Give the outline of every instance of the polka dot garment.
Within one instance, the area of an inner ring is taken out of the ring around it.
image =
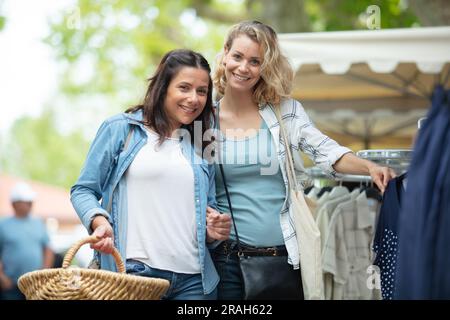
[[[373,249],[376,255],[374,265],[378,266],[380,270],[381,290],[383,299],[391,301],[394,297],[395,287],[396,269],[398,250],[398,219],[400,211],[401,199],[404,190],[402,182],[407,175],[402,175],[394,179],[390,180],[384,194],[377,225],[377,228],[373,244]]]
[[[376,265],[380,268],[381,290],[383,299],[388,300],[392,300],[394,295],[395,283],[395,273],[397,253],[398,243],[398,238],[392,230],[385,229],[383,233],[382,245],[376,244],[374,245],[373,249],[377,256]]]

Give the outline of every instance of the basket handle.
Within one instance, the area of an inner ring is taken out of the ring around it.
[[[65,256],[63,261],[62,268],[68,268],[73,258],[81,246],[88,243],[94,243],[100,240],[101,239],[94,235],[93,235],[91,236],[90,236],[80,240],[74,244],[72,246],[67,252]],[[114,246],[112,254],[116,264],[119,273],[125,273],[125,267],[119,252]]]

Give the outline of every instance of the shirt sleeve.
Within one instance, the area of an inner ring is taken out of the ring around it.
[[[216,198],[215,176],[215,166],[212,164],[208,164],[209,180],[209,188],[207,198],[208,206],[212,207],[213,209],[218,210]]]
[[[208,166],[209,174],[210,172],[209,181],[208,202],[208,206],[212,207],[213,209],[218,210],[216,198],[215,177],[215,167],[213,164],[209,164]],[[216,240],[210,243],[206,243],[208,249],[213,249],[217,247],[222,241]]]
[[[113,130],[109,122],[105,121],[100,127],[94,140],[91,145],[82,170],[75,185],[71,189],[71,200],[74,208],[83,224],[91,234],[92,230],[90,228],[91,222],[96,215],[102,215],[112,223],[112,220],[109,213],[101,207],[99,201],[102,195],[102,189],[111,172],[118,157],[118,150],[115,148],[113,140]]]
[[[330,138],[317,129],[306,113],[300,102],[293,100],[295,105],[295,117],[299,123],[297,129],[297,138],[298,148],[303,152],[318,166],[327,174],[331,176],[335,176],[336,172],[332,166],[346,153],[352,152],[349,148],[341,146],[334,140]]]

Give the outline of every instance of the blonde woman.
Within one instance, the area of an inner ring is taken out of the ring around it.
[[[280,136],[280,127],[274,110],[279,107],[288,135],[299,180],[306,178],[304,167],[298,151],[304,152],[319,166],[332,175],[337,172],[341,173],[370,175],[382,192],[388,182],[395,174],[390,168],[382,167],[354,155],[350,149],[341,146],[315,128],[300,103],[290,97],[294,73],[286,58],[281,52],[275,31],[269,26],[256,21],[244,21],[232,27],[224,43],[223,51],[219,54],[216,69],[213,75],[213,82],[221,98],[216,106],[217,126],[219,130],[218,159],[222,161],[240,243],[247,250],[256,250],[273,254],[273,247],[277,248],[277,254],[286,256],[286,263],[291,264],[293,269],[299,270],[299,257],[289,204],[287,188],[287,178],[285,170],[285,146]],[[213,252],[213,258],[221,279],[218,289],[218,299],[243,299],[243,288],[237,254],[235,230],[231,228],[230,239],[221,243]],[[216,194],[220,212],[230,212],[220,168],[216,164]],[[270,159],[269,163],[261,161]]]

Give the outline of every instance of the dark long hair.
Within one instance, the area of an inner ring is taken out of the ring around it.
[[[170,129],[169,120],[164,107],[164,103],[169,85],[172,80],[183,67],[190,67],[199,68],[205,70],[208,74],[209,79],[206,105],[202,113],[193,121],[201,121],[202,127],[202,138],[206,130],[211,127],[211,123],[214,118],[212,102],[212,81],[210,75],[211,69],[206,59],[200,54],[191,50],[182,49],[178,49],[167,52],[159,64],[155,73],[152,77],[148,79],[149,85],[143,103],[129,108],[124,112],[131,113],[143,109],[143,124],[150,127],[160,136],[159,143],[162,144],[167,136],[171,134]],[[194,144],[194,123],[186,125],[181,127],[187,129],[190,134],[192,143]],[[211,142],[202,142],[202,151]]]

